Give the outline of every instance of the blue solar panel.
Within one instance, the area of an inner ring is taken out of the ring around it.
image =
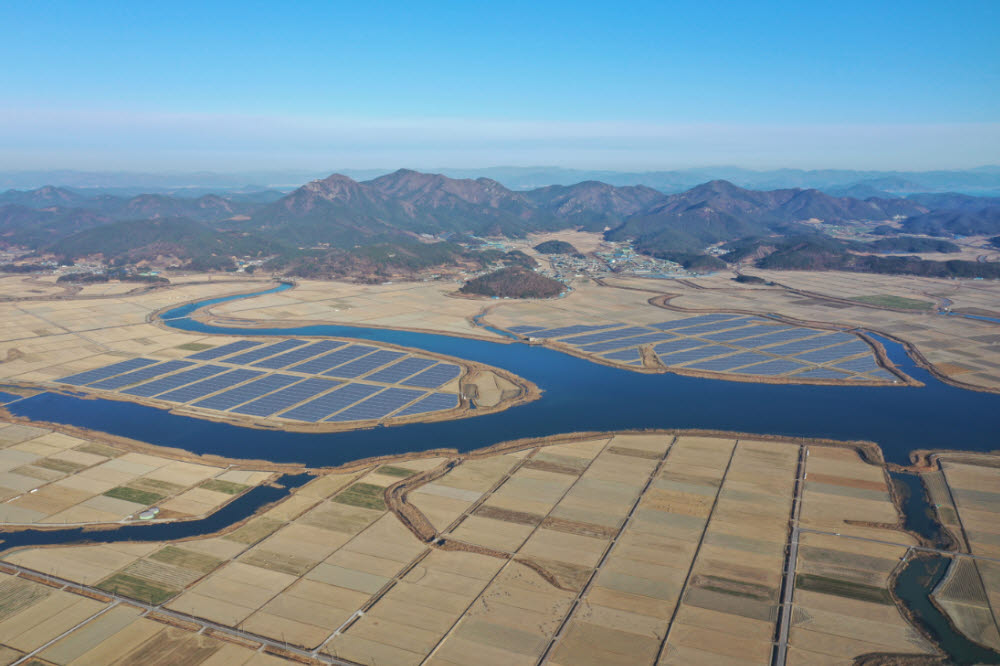
[[[260,347],[236,356],[225,359],[223,362],[238,365],[245,365],[305,344],[305,341],[291,339],[278,342],[264,347]]]
[[[211,349],[201,351],[187,357],[190,360],[198,360],[203,361],[210,360],[214,360],[223,356],[236,353],[250,348],[262,344],[262,341],[252,341],[244,340],[230,343]]]
[[[515,326],[508,329],[512,332],[521,334],[528,333],[534,331],[542,330],[542,327],[539,326],[522,325],[518,326]]]
[[[825,363],[839,359],[842,359],[862,353],[871,352],[871,348],[862,341],[855,339],[854,341],[808,352],[796,355],[796,358],[814,363]]]
[[[693,349],[676,352],[669,354],[661,354],[660,358],[663,363],[667,365],[675,365],[728,353],[733,353],[737,351],[731,348],[719,345],[709,345]]]
[[[757,321],[749,318],[742,318],[726,321],[712,322],[676,330],[677,333],[683,335],[698,335],[717,332],[746,326]]]
[[[452,409],[458,406],[458,396],[454,394],[442,393],[433,393],[414,404],[407,407],[392,416],[399,417],[408,416],[443,410]]]
[[[868,375],[875,379],[883,381],[895,382],[899,380],[897,376],[883,369],[878,369],[880,370],[869,372]]]
[[[775,346],[767,346],[765,350],[769,353],[779,355],[794,355],[828,346],[839,342],[838,338],[831,334],[805,339],[801,339]]]
[[[702,340],[693,338],[683,338],[655,345],[654,350],[661,356],[672,353],[700,347],[707,346],[706,342]]]
[[[593,333],[565,338],[560,341],[573,345],[582,345],[607,341],[652,332],[648,328],[633,326],[615,330]]]
[[[330,393],[326,394],[279,415],[283,418],[312,422],[318,422],[328,415],[343,409],[360,400],[369,396],[383,388],[379,386],[359,383],[350,383]]]
[[[700,324],[730,320],[735,320],[744,319],[747,317],[742,315],[724,314],[718,313],[716,314],[708,314],[677,320],[659,323],[649,325],[653,328],[661,330],[673,330]]]
[[[298,383],[235,408],[231,411],[237,413],[258,416],[268,416],[297,404],[338,386],[342,382],[319,378],[310,378]]]
[[[396,383],[436,363],[437,362],[431,359],[412,357],[400,361],[366,378],[371,381],[387,383]]]
[[[122,373],[130,371],[157,363],[154,359],[136,358],[64,377],[55,381],[62,383],[77,385],[83,385]]]
[[[834,364],[834,367],[854,372],[866,372],[875,370],[879,368],[873,356],[868,355],[866,356]]]
[[[744,352],[733,355],[689,364],[687,368],[711,371],[728,371],[742,366],[765,361],[771,359],[771,357],[751,352]]]
[[[377,394],[338,413],[326,420],[337,422],[357,420],[369,420],[381,418],[420,397],[426,394],[422,391],[408,389],[390,388]]]
[[[554,338],[593,331],[624,326],[620,323],[611,323],[613,324],[595,325],[573,325],[556,328],[545,329],[531,333],[531,337],[542,338]]]
[[[377,369],[405,355],[403,352],[384,350],[379,351],[323,373],[325,375],[346,378],[355,378]]]
[[[633,348],[601,355],[605,358],[613,360],[630,361],[641,357],[638,349]]]
[[[318,374],[333,367],[338,366],[375,351],[375,347],[364,345],[352,345],[320,357],[289,368],[290,371],[299,372],[305,374]]]
[[[788,359],[777,359],[771,361],[745,367],[739,370],[740,374],[763,375],[771,376],[783,374],[797,370],[807,366]]]
[[[743,339],[771,332],[780,332],[788,329],[784,327],[780,327],[764,325],[751,325],[746,327],[700,335],[700,337],[714,341],[723,342],[734,341],[739,340],[738,344],[744,344]]]
[[[461,366],[443,363],[430,368],[401,383],[406,386],[415,386],[425,388],[437,388],[458,376],[461,371]]]
[[[748,340],[742,340],[739,345],[748,346],[751,344],[758,346],[765,346],[798,340],[819,334],[821,332],[815,329],[799,328],[794,328],[754,338],[752,343]]]
[[[121,392],[125,394],[144,397],[151,397],[186,384],[204,379],[210,376],[224,372],[225,368],[212,365],[202,365],[167,377],[144,383]]]
[[[612,341],[592,344],[579,348],[583,351],[591,352],[591,353],[623,348],[671,340],[675,340],[677,337],[669,333],[648,333],[650,334],[636,336]],[[692,345],[705,343],[696,340]]]
[[[803,378],[810,379],[847,379],[849,374],[828,368],[816,368],[795,374],[790,378],[795,379]]]
[[[280,369],[332,350],[344,346],[345,342],[325,340],[307,345],[282,354],[261,360],[251,364],[255,367],[259,367],[271,369]]]
[[[263,372],[245,369],[241,368],[229,371],[188,385],[160,395],[158,399],[174,402],[185,403],[233,386],[257,377],[263,374]]]
[[[194,404],[195,407],[223,411],[289,385],[302,379],[294,376],[277,374],[264,377],[202,400]]]
[[[149,366],[124,374],[89,384],[90,388],[115,389],[134,384],[171,372],[193,365],[191,362],[175,360],[165,362],[157,365]]]

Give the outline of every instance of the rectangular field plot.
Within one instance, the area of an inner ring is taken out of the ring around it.
[[[375,348],[367,345],[351,345],[344,348],[289,368],[290,371],[299,372],[305,374],[317,374],[329,369],[343,364],[375,351]]]
[[[458,406],[458,396],[454,394],[440,393],[435,393],[429,395],[416,403],[408,407],[393,415],[396,417],[408,416],[443,410],[452,409]]]
[[[185,403],[250,380],[260,376],[263,372],[244,369],[236,369],[188,385],[160,395],[158,399],[174,402]]]
[[[144,367],[134,371],[89,384],[90,388],[114,389],[148,380],[161,375],[193,365],[190,361],[168,361],[157,365]]]
[[[268,416],[293,406],[339,385],[339,381],[317,378],[310,378],[273,393],[267,395],[233,409],[234,413],[244,414],[256,416]]]
[[[356,420],[369,420],[381,418],[420,397],[425,395],[423,391],[409,389],[389,388],[355,405],[344,410],[326,420],[336,422]]]
[[[611,360],[632,361],[641,358],[640,354],[638,349],[633,348],[620,351],[604,354],[603,357]]]
[[[322,374],[332,376],[346,378],[355,378],[377,369],[405,355],[404,352],[385,350],[379,350],[374,353],[328,371]]]
[[[224,372],[227,368],[211,365],[203,365],[152,381],[121,391],[125,394],[143,397],[151,397],[193,382],[199,381]]]
[[[310,422],[318,422],[328,415],[345,408],[360,400],[366,398],[379,390],[383,387],[366,384],[351,383],[281,414],[281,418],[286,418]]]
[[[606,329],[620,327],[625,324],[619,323],[612,323],[614,324],[592,325],[573,325],[555,328],[545,329],[533,332],[530,337],[541,338],[555,338]]]
[[[203,361],[213,360],[251,348],[263,343],[260,341],[252,341],[244,340],[230,343],[215,348],[202,351],[188,356],[187,359]]]
[[[660,356],[662,362],[667,365],[675,365],[704,359],[725,354],[731,354],[736,353],[736,350],[729,347],[718,345],[709,345],[694,349],[666,354]]]
[[[75,385],[84,385],[130,371],[157,363],[154,359],[136,358],[95,369],[79,373],[58,379],[57,382]]]
[[[701,335],[701,337],[709,340],[723,342],[739,340],[772,332],[780,332],[790,330],[784,327],[779,327],[760,324],[762,325],[752,325],[741,328]]]
[[[813,363],[824,363],[853,356],[862,353],[869,353],[871,356],[871,348],[862,341],[855,339],[855,340],[834,346],[796,355],[796,358],[804,360]]]
[[[300,362],[318,355],[344,346],[346,342],[332,341],[325,340],[317,342],[253,363],[253,367],[258,367],[272,369],[279,369]]]
[[[632,326],[615,330],[576,336],[565,338],[560,341],[573,345],[581,345],[607,341],[651,332],[645,327]]]
[[[424,371],[408,380],[404,381],[402,385],[413,386],[431,389],[439,387],[458,376],[461,371],[460,366],[452,364],[441,363]]]
[[[673,340],[677,337],[669,333],[647,333],[649,334],[639,335],[617,340],[587,345],[581,348],[582,351],[593,352],[598,352],[659,342]]]
[[[306,344],[304,341],[292,339],[282,341],[254,349],[230,358],[224,360],[225,363],[240,365],[246,365],[270,356],[287,351],[293,348]]]
[[[693,317],[650,325],[653,328],[661,330],[674,330],[701,324],[724,321],[742,319],[747,318],[741,315],[721,314],[707,314]]]
[[[792,372],[809,366],[787,359],[777,359],[766,362],[741,368],[739,372],[743,374],[771,376],[781,375]]]
[[[433,359],[417,358],[411,357],[398,362],[389,367],[379,371],[367,378],[368,380],[386,383],[397,383],[436,363]]]
[[[288,375],[271,375],[204,399],[194,404],[195,407],[224,411],[248,401],[258,398],[268,393],[286,387],[302,378]]]
[[[706,346],[706,342],[698,339],[690,338],[684,338],[676,340],[670,341],[655,345],[654,350],[660,355],[668,354],[672,353],[696,348]]]
[[[796,374],[794,378],[823,379],[832,379],[843,380],[848,378],[848,374],[843,372],[828,368],[817,368]]]
[[[798,340],[775,346],[769,346],[765,349],[769,353],[779,355],[796,355],[805,352],[818,349],[843,342],[837,334],[828,334],[804,339]]]
[[[763,362],[771,359],[771,357],[751,352],[745,352],[729,356],[691,364],[687,366],[689,368],[710,371],[726,371],[746,365]]]
[[[834,364],[835,368],[859,373],[877,370],[879,367],[872,355],[862,357]]]

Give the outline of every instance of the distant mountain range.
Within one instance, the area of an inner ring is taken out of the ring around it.
[[[926,171],[886,171],[833,169],[805,170],[799,169],[753,170],[734,167],[711,167],[674,170],[625,171],[568,169],[559,167],[496,167],[476,169],[433,169],[453,179],[492,179],[513,190],[531,190],[554,185],[566,186],[587,181],[597,181],[616,186],[644,186],[666,193],[678,193],[710,180],[726,180],[744,188],[763,190],[797,188],[818,189],[832,195],[860,198],[897,196],[926,192],[953,192],[1000,197],[1000,166],[993,165],[970,169]],[[300,183],[322,178],[323,173],[306,171],[261,171],[234,173],[197,172],[189,173],[162,173],[96,172],[54,170],[43,171],[0,172],[0,189],[34,189],[47,184],[127,197],[142,193],[161,193],[193,198],[210,193],[224,194],[233,193],[249,194],[270,189],[288,192]],[[389,169],[343,169],[338,172],[359,181],[370,180],[389,173]]]
[[[403,169],[361,182],[339,174],[310,182],[286,194],[264,193],[255,198],[244,193],[206,194],[195,198],[155,194],[121,196],[50,186],[29,190],[11,190],[0,194],[0,241],[75,257],[96,253],[133,258],[155,252],[181,257],[244,251],[253,254],[293,252],[312,247],[351,248],[389,243],[412,242],[427,233],[456,240],[470,235],[519,237],[531,232],[575,228],[603,232],[611,240],[633,240],[638,250],[668,258],[700,254],[707,245],[755,236],[805,233],[802,221],[819,220],[828,223],[902,221],[903,231],[932,235],[1000,234],[1000,199],[956,193],[920,194],[903,197],[837,197],[814,188],[746,189],[726,180],[714,180],[671,195],[650,187],[589,181],[517,191],[487,177],[460,179]],[[139,234],[144,219],[160,221]]]

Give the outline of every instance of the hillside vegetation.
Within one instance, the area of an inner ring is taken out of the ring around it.
[[[459,290],[462,294],[479,295],[503,298],[549,298],[557,296],[562,293],[565,288],[562,283],[519,266],[511,266],[479,277],[466,282]]]

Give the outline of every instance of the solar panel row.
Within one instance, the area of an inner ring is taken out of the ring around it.
[[[828,368],[817,368],[794,374],[794,378],[823,379],[845,379],[848,377],[847,373],[841,372]]]
[[[545,329],[531,333],[531,337],[542,338],[556,338],[586,332],[619,327],[624,325],[620,323],[612,323],[614,324],[592,325],[573,325],[555,328]]]
[[[719,345],[710,345],[693,349],[659,356],[665,365],[676,365],[707,358],[718,355],[736,352],[731,348]]]
[[[636,326],[632,326],[615,330],[576,336],[565,338],[560,341],[573,345],[581,345],[600,342],[632,336],[650,332],[650,329]]]
[[[766,352],[778,355],[794,355],[828,346],[839,341],[832,333],[806,339],[802,339],[775,346],[770,346],[766,347]]]
[[[886,381],[898,381],[898,378],[894,374],[887,371],[883,369],[880,369],[875,371],[869,372],[868,375],[875,379]]]
[[[433,393],[396,413],[392,416],[397,417],[409,416],[431,412],[452,409],[458,406],[458,396],[454,394],[440,393]]]
[[[542,327],[530,325],[518,325],[520,326],[515,326],[508,329],[512,332],[522,334],[534,331],[542,330]]]
[[[318,422],[328,415],[341,410],[362,399],[367,397],[380,390],[382,387],[361,383],[351,383],[294,408],[281,414],[280,417],[311,422]]]
[[[294,376],[274,374],[253,381],[249,383],[209,397],[194,404],[194,406],[209,409],[224,411],[233,407],[289,385],[302,379]]]
[[[808,352],[796,355],[796,358],[814,363],[825,363],[839,359],[842,359],[862,353],[871,352],[870,348],[863,342],[858,340]]]
[[[190,361],[173,360],[151,366],[147,366],[130,372],[89,384],[90,388],[115,389],[134,384],[193,365]]]
[[[783,374],[797,370],[808,366],[785,359],[777,359],[771,361],[745,367],[739,370],[740,373],[757,375],[767,375],[771,376]]]
[[[712,322],[683,328],[675,331],[679,334],[684,335],[698,335],[717,332],[747,326],[754,321],[746,317],[727,321]]]
[[[225,363],[240,365],[246,365],[267,357],[274,355],[305,344],[305,341],[290,339],[271,344],[263,347],[259,347],[224,360]]]
[[[381,418],[411,402],[425,393],[421,391],[408,389],[389,388],[365,400],[350,407],[327,419],[328,421],[339,422],[357,420],[369,420]]]
[[[605,358],[614,360],[629,361],[634,360],[640,357],[639,349],[634,348],[609,353],[602,356]]]
[[[683,339],[674,340],[655,345],[654,348],[657,354],[662,355],[685,350],[701,347],[707,344],[705,341],[693,338],[681,338]]]
[[[581,351],[594,352],[598,352],[651,343],[675,339],[677,337],[672,334],[663,332],[656,332],[612,341],[593,344],[581,347]]]
[[[243,340],[226,344],[212,349],[204,350],[188,356],[187,358],[191,360],[213,360],[262,344],[262,341],[253,341]]]
[[[269,416],[283,410],[291,407],[317,395],[334,388],[342,382],[319,378],[310,378],[264,396],[235,408],[231,411],[235,413],[257,416]]]
[[[877,370],[879,366],[872,355],[865,356],[834,364],[834,367],[854,372],[867,372]]]
[[[728,320],[745,319],[745,316],[718,313],[714,313],[665,322],[649,325],[653,328],[661,330],[672,330],[679,329],[695,325]]]
[[[814,329],[785,329],[775,328],[776,332],[759,335],[749,338],[740,339],[737,345],[748,348],[756,348],[775,345],[818,335],[821,332]]]
[[[734,341],[771,332],[777,332],[787,330],[787,327],[779,327],[759,324],[749,326],[706,334],[699,336],[707,339],[722,342]]]
[[[402,360],[394,364],[367,377],[368,380],[386,383],[397,383],[410,376],[435,364],[437,362],[431,359],[411,357]]]
[[[365,374],[400,358],[406,354],[402,352],[385,350],[381,350],[323,373],[325,375],[346,378],[355,378]]]
[[[185,403],[239,384],[264,374],[260,371],[244,369],[236,369],[190,384],[158,396],[158,399],[174,402]]]
[[[67,376],[57,380],[57,382],[75,385],[84,385],[109,377],[122,373],[157,363],[154,359],[136,358],[125,361],[123,361],[99,368]]]
[[[364,345],[351,345],[349,346],[289,368],[289,370],[306,374],[317,374],[334,367],[343,364],[370,353],[374,351],[375,347]]]
[[[743,352],[728,356],[694,363],[687,366],[689,368],[712,371],[725,371],[751,364],[763,362],[772,358],[767,356],[753,352]]]
[[[324,340],[303,346],[293,350],[255,362],[252,366],[272,369],[280,369],[343,346],[347,343],[344,342]]]
[[[198,381],[225,371],[224,367],[209,365],[202,365],[165,377],[144,383],[121,392],[125,394],[143,397],[151,397],[192,382]]]
[[[452,364],[441,363],[424,371],[401,383],[406,386],[413,386],[431,389],[439,387],[458,376],[461,370],[459,366]]]

